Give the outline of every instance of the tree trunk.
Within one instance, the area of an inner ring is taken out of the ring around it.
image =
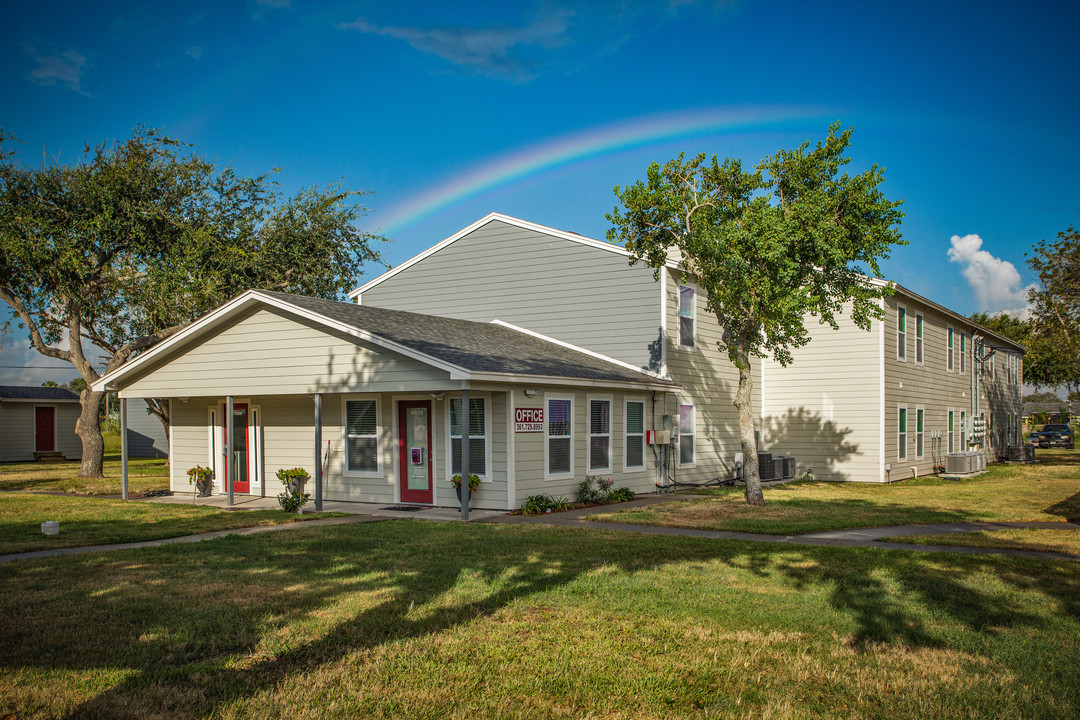
[[[734,403],[738,412],[740,438],[744,461],[745,498],[748,504],[762,507],[765,503],[761,485],[757,454],[752,406],[752,393],[753,387],[749,352],[743,347],[737,347],[736,352],[738,360],[739,382]]]
[[[168,447],[169,442],[169,430],[171,419],[169,412],[170,408],[169,399],[147,399],[146,401],[150,412],[158,418],[164,429],[166,446]],[[171,454],[171,446],[167,449]]]
[[[82,442],[82,456],[80,468],[78,475],[83,478],[103,478],[103,465],[104,445],[100,425],[100,409],[105,393],[92,391],[88,389],[80,392],[81,413],[76,426],[76,431]]]

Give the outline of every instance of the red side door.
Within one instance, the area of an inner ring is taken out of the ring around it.
[[[433,470],[430,454],[432,443],[431,401],[403,401],[398,404],[399,414],[399,477],[401,502],[433,503]]]
[[[244,403],[238,403],[233,406],[233,417],[228,426],[227,432],[232,433],[234,438],[233,457],[227,465],[226,472],[233,474],[233,492],[250,493],[250,455],[248,445],[248,406]]]
[[[52,452],[56,450],[55,443],[55,407],[49,406],[37,406],[35,409],[35,451],[40,452]]]

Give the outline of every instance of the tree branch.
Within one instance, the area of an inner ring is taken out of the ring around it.
[[[0,298],[15,310],[30,332],[32,345],[40,354],[74,363],[70,352],[51,347],[44,342],[37,324],[32,315],[19,298],[14,295],[8,287],[0,287]]]

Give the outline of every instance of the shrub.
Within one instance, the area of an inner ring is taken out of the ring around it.
[[[624,502],[636,498],[635,493],[628,488],[620,488],[613,491],[614,480],[610,478],[603,478],[599,476],[586,476],[586,479],[579,484],[576,495],[577,502],[588,505],[615,502]]]
[[[284,492],[278,495],[279,506],[287,512],[298,512],[306,503],[310,497],[310,494],[302,492],[302,486],[310,477],[309,473],[303,468],[298,467],[286,469],[279,469],[276,474],[279,480],[286,486]],[[289,487],[291,481],[296,481],[297,486],[295,490]]]
[[[628,488],[623,487],[610,492],[607,497],[607,502],[627,502],[636,499],[636,493]]]
[[[527,498],[522,508],[523,515],[540,515],[551,511],[554,506],[554,498],[546,494],[532,495]]]

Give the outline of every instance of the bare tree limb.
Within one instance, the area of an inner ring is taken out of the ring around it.
[[[8,287],[0,287],[0,299],[14,309],[31,333],[31,341],[35,349],[41,354],[58,359],[74,363],[70,352],[49,346],[44,340],[41,334],[37,323],[22,301]]]

